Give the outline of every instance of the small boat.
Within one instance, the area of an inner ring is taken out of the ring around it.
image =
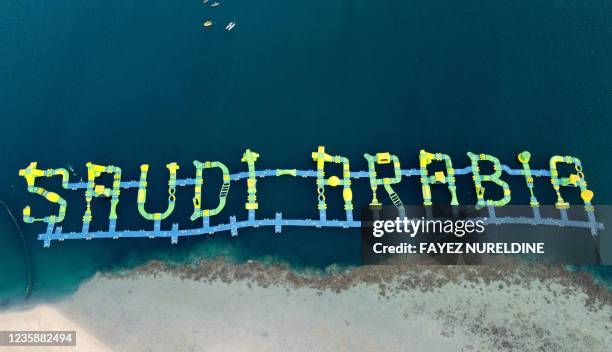
[[[210,0],[203,0],[203,2],[201,3],[205,4]]]
[[[219,2],[215,2],[213,3],[209,6],[214,7],[219,6],[221,4]]]
[[[228,31],[230,31],[235,27],[236,23],[232,21],[233,22],[229,22],[227,26],[224,28]]]
[[[209,27],[213,25],[213,22],[210,20],[208,20],[204,22],[203,25],[205,27]]]

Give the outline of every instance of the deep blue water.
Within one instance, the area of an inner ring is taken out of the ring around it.
[[[8,1],[0,2],[0,113],[3,134],[0,138],[0,196],[19,217],[23,207],[30,203],[38,215],[53,210],[27,191],[16,171],[34,160],[43,168],[73,166],[79,177],[85,177],[86,161],[122,166],[126,179],[137,179],[140,163],[151,163],[149,209],[163,208],[168,161],[181,163],[180,177],[193,177],[192,160],[221,160],[234,172],[247,169],[239,160],[246,147],[261,153],[257,168],[313,168],[309,153],[324,144],[331,153],[350,157],[352,170],[367,168],[363,154],[387,150],[399,155],[404,166],[416,167],[419,148],[450,153],[457,168],[467,165],[466,151],[493,153],[508,164],[514,163],[516,153],[527,148],[533,154],[533,168],[545,168],[552,154],[571,154],[581,158],[597,204],[610,204],[612,190],[610,186],[612,91],[612,2],[608,1],[378,1],[343,0],[327,1],[225,1],[217,8],[207,8],[199,1]],[[201,238],[182,241],[173,248],[167,240],[69,241],[44,250],[34,235],[45,230],[43,225],[23,225],[34,265],[35,297],[68,292],[98,270],[138,264],[149,257],[179,259],[220,253],[238,260],[270,256],[300,266],[324,266],[334,263],[353,264],[358,261],[358,231],[312,230],[285,230],[282,236],[272,236],[272,229],[247,230],[234,240],[223,234],[213,240]],[[312,182],[280,177],[258,182],[262,217],[281,209],[286,217],[316,217],[316,194]],[[0,215],[0,297],[22,296],[25,273],[21,243],[7,215]],[[136,216],[135,193],[125,192],[119,206],[121,228],[142,228],[147,224]],[[78,230],[84,204],[83,193],[62,191],[71,203],[64,230]],[[244,218],[245,186],[232,185],[229,205],[220,217],[236,214]],[[174,219],[189,225],[191,190],[183,191]],[[102,199],[94,200],[94,227],[103,228],[109,204]],[[419,184],[407,182],[400,194],[406,203],[420,203]],[[368,202],[367,186],[355,194],[357,205]],[[212,203],[218,190],[212,185],[204,191]],[[230,19],[238,23],[231,33],[222,29]],[[201,22],[211,18],[216,24],[205,31]],[[59,182],[48,181],[49,189],[60,190]],[[218,186],[218,174],[212,173],[210,184]],[[332,204],[331,214],[339,214],[340,204]],[[460,190],[469,201],[473,194]]]

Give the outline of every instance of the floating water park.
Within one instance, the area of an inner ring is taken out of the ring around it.
[[[240,161],[247,164],[247,171],[231,173],[226,165],[219,161],[193,162],[195,169],[195,178],[176,178],[180,165],[174,162],[165,165],[169,172],[168,189],[168,205],[164,212],[149,213],[146,209],[148,164],[140,165],[140,180],[123,181],[121,167],[87,163],[87,181],[70,182],[70,173],[65,168],[49,169],[38,169],[38,162],[31,162],[26,168],[19,170],[19,175],[25,179],[28,191],[43,197],[49,202],[59,206],[58,213],[41,217],[34,215],[30,205],[23,208],[23,221],[27,223],[43,222],[47,224],[46,231],[38,236],[48,248],[53,240],[108,238],[114,239],[135,237],[154,238],[162,237],[169,238],[174,245],[180,237],[210,234],[229,230],[232,236],[237,236],[239,229],[249,227],[274,227],[275,233],[281,233],[284,226],[323,228],[327,227],[344,228],[356,228],[361,226],[361,221],[353,219],[353,193],[351,187],[353,180],[368,179],[372,195],[369,206],[374,208],[383,206],[377,190],[381,185],[392,204],[396,207],[400,214],[404,213],[404,204],[392,186],[409,177],[420,178],[424,206],[429,207],[433,205],[431,185],[446,185],[451,196],[451,206],[459,206],[455,175],[471,175],[477,200],[476,208],[488,210],[487,224],[523,224],[586,228],[595,238],[604,225],[597,221],[592,203],[594,192],[588,189],[580,160],[572,156],[554,156],[550,158],[549,169],[530,169],[531,154],[525,150],[516,156],[522,168],[514,169],[502,163],[493,155],[466,153],[472,165],[455,170],[449,155],[421,150],[419,154],[419,168],[402,169],[398,156],[385,152],[364,155],[368,165],[368,171],[351,171],[348,157],[329,155],[324,147],[320,146],[311,156],[316,165],[316,170],[278,169],[256,170],[256,164],[259,154],[247,148]],[[258,218],[257,180],[263,177],[293,177],[314,178],[313,189],[316,193],[319,219],[287,219],[278,211],[273,218]],[[81,232],[64,232],[60,225],[66,216],[67,201],[58,194],[36,185],[37,178],[60,177],[65,190],[85,190],[86,209],[82,219]],[[511,200],[511,188],[501,177],[503,172],[511,176],[522,176],[529,191],[532,216],[510,217],[496,216],[495,209],[507,205]],[[117,206],[123,189],[137,189],[137,207],[141,216],[152,223],[150,229],[131,230],[117,228]],[[173,223],[170,230],[161,230],[161,224],[175,209],[177,187],[194,187],[192,221],[200,221],[200,228],[180,228],[178,223]],[[224,209],[232,183],[246,180],[247,190],[245,208],[248,216],[240,221],[233,214],[226,223],[211,225],[210,220]],[[555,205],[559,212],[559,217],[543,217],[540,212],[540,205],[534,191],[534,178],[549,178],[557,199]],[[222,172],[222,184],[218,194],[219,205],[211,209],[202,209],[203,179],[203,170],[217,168]],[[110,209],[108,229],[103,231],[90,231],[90,225],[93,218],[91,204],[94,199],[100,197],[110,198]],[[566,187],[578,188],[587,215],[586,220],[573,220],[568,218],[569,203],[562,197],[561,190]],[[329,188],[341,187],[345,219],[328,219],[325,190]],[[386,164],[393,167],[394,177],[378,178],[377,166]],[[339,164],[342,168],[341,175],[326,176],[325,164]],[[96,179],[105,173],[113,176],[112,187],[96,184]],[[561,177],[558,170],[558,164],[567,164],[574,169],[569,175]],[[497,199],[487,197],[488,188],[502,188],[502,197]],[[491,162],[494,172],[489,174],[482,174],[480,168],[482,162]],[[435,162],[444,166],[445,171],[436,171],[431,174],[428,167]]]

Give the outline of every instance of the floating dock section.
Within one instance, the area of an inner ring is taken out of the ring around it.
[[[345,228],[359,228],[362,222],[353,219],[353,209],[351,183],[358,179],[369,178],[372,194],[371,207],[383,206],[377,194],[379,185],[385,190],[391,202],[403,213],[403,203],[392,187],[406,177],[419,177],[421,181],[424,206],[432,205],[430,186],[434,184],[445,184],[451,194],[451,205],[458,205],[455,182],[455,175],[472,175],[477,197],[477,207],[488,209],[487,224],[522,224],[577,227],[589,229],[594,237],[604,225],[597,222],[591,202],[594,193],[587,188],[580,160],[569,156],[555,156],[550,159],[550,170],[532,170],[529,166],[530,154],[526,151],[519,154],[517,158],[522,165],[522,169],[514,169],[500,163],[498,159],[489,155],[468,153],[472,166],[454,169],[449,156],[441,153],[432,153],[422,150],[419,155],[420,168],[402,169],[398,157],[389,153],[365,154],[368,165],[368,171],[351,171],[348,158],[328,154],[323,146],[311,154],[317,170],[277,169],[256,170],[255,165],[259,155],[247,149],[240,161],[247,163],[247,171],[231,174],[226,166],[219,161],[193,162],[196,169],[195,178],[177,178],[178,163],[171,163],[166,166],[169,172],[168,191],[168,206],[164,212],[150,213],[145,210],[148,165],[141,165],[141,175],[139,181],[121,181],[121,169],[114,166],[105,166],[88,163],[88,182],[69,182],[69,173],[64,169],[39,170],[36,161],[19,171],[19,175],[25,178],[29,192],[41,195],[51,202],[59,205],[59,214],[38,218],[33,217],[29,206],[23,209],[23,218],[26,223],[41,222],[47,223],[46,231],[38,236],[47,248],[52,241],[75,239],[142,237],[151,238],[167,237],[175,245],[180,237],[204,235],[227,231],[236,237],[240,229],[250,227],[273,227],[276,234],[281,233],[284,227]],[[319,214],[319,219],[287,219],[278,211],[273,219],[255,217],[258,209],[256,180],[263,178],[284,176],[310,178],[315,179]],[[69,190],[85,190],[87,208],[84,217],[81,232],[64,232],[59,224],[65,218],[67,203],[57,193],[35,186],[36,177],[62,177],[62,187]],[[500,177],[503,172],[511,176],[524,176],[530,195],[530,205],[533,210],[533,217],[496,217],[495,208],[508,204],[511,195],[510,188]],[[138,189],[137,204],[140,214],[152,223],[151,229],[133,230],[121,230],[116,227],[117,217],[116,208],[121,191],[126,189]],[[161,230],[161,221],[167,218],[174,209],[176,187],[193,186],[195,190],[193,199],[194,211],[190,220],[202,222],[199,228],[181,229],[178,223],[173,223],[170,230]],[[210,218],[219,214],[224,207],[231,183],[246,180],[247,188],[246,219],[238,220],[236,216],[230,216],[227,223],[211,225]],[[560,218],[544,218],[540,215],[538,202],[533,191],[533,177],[549,177],[557,196],[556,208],[560,210]],[[218,196],[219,204],[215,209],[202,209],[203,169],[216,168],[221,169],[223,182]],[[108,231],[88,231],[92,218],[90,203],[96,197],[110,197],[111,208]],[[567,216],[568,203],[561,196],[560,187],[579,187],[587,216],[587,221],[570,220]],[[326,187],[341,187],[346,219],[327,219]],[[503,198],[495,200],[485,198],[487,183],[492,183],[503,189]],[[377,178],[376,165],[393,164],[394,176],[389,178]],[[559,179],[557,163],[573,164],[577,173]],[[342,164],[342,175],[325,177],[325,163]],[[112,189],[95,183],[95,179],[103,173],[113,173]],[[478,166],[481,161],[492,162],[494,174],[482,175]],[[444,164],[446,171],[438,171],[430,175],[427,168],[432,162],[440,162]]]

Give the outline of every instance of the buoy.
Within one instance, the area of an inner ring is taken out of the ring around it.
[[[343,199],[346,201],[352,201],[353,197],[353,196],[352,192],[350,188],[344,188],[343,193]]]
[[[329,186],[335,187],[341,184],[340,179],[336,176],[331,176],[328,181]]]
[[[593,191],[589,190],[583,190],[581,193],[581,198],[586,202],[590,202],[592,199],[594,195]]]
[[[525,163],[529,162],[531,156],[529,152],[528,151],[524,151],[518,154],[518,159],[521,163]]]
[[[575,174],[571,174],[569,177],[569,181],[570,183],[575,185],[578,181],[580,181],[581,177]]]

